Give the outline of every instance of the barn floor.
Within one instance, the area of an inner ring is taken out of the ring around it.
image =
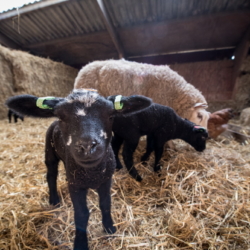
[[[112,192],[112,213],[117,229],[116,234],[109,236],[103,232],[97,194],[94,190],[89,190],[88,203],[91,212],[88,228],[90,250],[98,250],[139,249],[144,250],[181,249],[250,249],[250,145],[243,146],[232,140],[224,139],[216,141],[209,141],[206,150],[202,153],[198,153],[190,146],[180,141],[176,142],[177,152],[166,150],[163,159],[163,168],[161,176],[154,174],[151,166],[154,160],[152,155],[148,165],[137,164],[136,167],[140,172],[144,179],[142,183],[138,183],[129,177],[125,169],[114,174]],[[67,188],[63,166],[60,166],[59,180],[58,185],[62,203],[60,208],[53,208],[48,205],[48,190],[46,180],[46,169],[44,163],[44,140],[45,132],[52,119],[44,120],[27,118],[23,123],[9,124],[6,119],[0,121],[0,228],[0,249],[30,249],[34,250],[47,249],[72,249],[74,234],[73,210]],[[134,161],[138,162],[145,143],[142,140]]]

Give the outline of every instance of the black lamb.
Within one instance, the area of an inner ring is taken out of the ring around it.
[[[154,171],[156,172],[160,170],[159,160],[161,159],[165,142],[174,139],[181,139],[185,141],[195,148],[198,151],[203,151],[206,147],[206,140],[208,136],[207,130],[189,121],[178,116],[172,108],[155,103],[146,109],[138,113],[127,116],[119,116],[114,119],[113,128],[114,136],[112,141],[112,145],[117,163],[117,169],[123,168],[118,157],[119,150],[123,142],[124,144],[122,153],[124,162],[131,176],[140,182],[142,179],[133,165],[133,154],[138,144],[140,136],[147,135],[147,148],[146,152],[142,157],[142,161],[147,160],[153,150],[155,153]]]
[[[99,95],[96,91],[90,90],[74,90],[70,95],[65,98],[46,97],[40,98],[30,95],[22,95],[9,98],[6,103],[9,108],[23,115],[42,118],[53,117],[59,118],[47,129],[45,151],[45,163],[47,167],[47,178],[49,189],[49,203],[56,206],[60,202],[57,190],[58,163],[61,159],[65,166],[68,183],[69,192],[73,203],[75,215],[75,224],[76,230],[74,244],[74,250],[88,250],[87,234],[86,230],[89,216],[89,211],[87,207],[86,197],[88,188],[97,189],[104,228],[109,233],[113,234],[116,230],[113,224],[110,212],[111,208],[111,199],[110,192],[112,177],[116,166],[115,159],[111,146],[112,130],[113,118],[120,113],[123,114],[134,112],[147,107],[151,104],[151,99],[141,96],[122,97],[112,96],[105,98]]]

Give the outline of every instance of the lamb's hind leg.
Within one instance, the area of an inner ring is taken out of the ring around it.
[[[154,170],[155,172],[159,172],[160,171],[162,167],[160,163],[159,163],[163,153],[164,147],[164,141],[161,140],[163,139],[159,137],[155,137],[154,139],[154,143],[155,159]]]
[[[49,190],[49,203],[52,205],[58,205],[60,201],[57,190],[57,182],[58,170],[58,166],[59,160],[55,153],[54,149],[51,144],[50,139],[46,140],[45,153],[45,163],[47,167],[47,179]]]
[[[154,143],[153,136],[151,135],[147,135],[147,143],[146,150],[145,154],[141,157],[141,161],[147,161],[151,153],[153,152],[154,148]]]
[[[113,225],[113,221],[111,215],[111,197],[110,193],[111,185],[111,179],[110,179],[99,187],[97,190],[97,191],[99,195],[99,201],[100,207],[102,214],[102,219],[104,227],[106,231],[106,232],[112,234],[116,232],[116,228]]]
[[[133,164],[133,154],[138,144],[138,140],[137,143],[129,143],[125,141],[123,148],[123,159],[127,169],[128,169],[129,173],[132,177],[138,181],[142,181],[142,179],[140,175],[138,173]]]

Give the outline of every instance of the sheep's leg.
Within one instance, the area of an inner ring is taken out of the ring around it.
[[[75,234],[74,246],[73,250],[88,250],[87,227],[89,216],[89,210],[88,210],[86,198],[87,194],[87,189],[77,189],[77,188],[73,186],[69,186],[69,190],[71,198],[74,208],[74,215],[76,231]]]
[[[9,123],[11,123],[11,121],[12,115],[10,111],[9,110],[8,115]]]
[[[14,115],[14,122],[17,123],[17,119],[18,117],[15,113]]]
[[[146,153],[141,157],[141,161],[147,161],[151,153],[153,152],[154,148],[154,143],[153,136],[151,135],[147,135],[147,140]]]
[[[162,167],[160,163],[159,162],[162,156],[164,148],[163,146],[159,147],[155,147],[155,158],[154,171],[156,172],[160,171]]]
[[[49,203],[52,205],[57,205],[61,202],[60,201],[57,190],[57,186],[56,182],[57,182],[58,171],[58,167],[59,159],[56,155],[55,150],[51,142],[51,138],[50,133],[52,133],[52,131],[50,128],[47,133],[46,139],[45,152],[45,163],[47,167],[47,179],[49,190]]]
[[[58,205],[60,201],[57,190],[57,186],[56,181],[57,183],[58,170],[58,166],[59,160],[51,150],[46,150],[45,159],[45,163],[47,167],[47,179],[49,190],[49,203],[52,205]]]
[[[125,141],[123,148],[123,154],[122,152],[124,162],[126,166],[127,170],[128,168],[129,173],[132,177],[138,181],[142,181],[142,179],[133,165],[133,154],[138,144],[138,140],[137,143],[129,143]]]
[[[123,166],[122,165],[120,161],[118,156],[119,152],[120,149],[123,142],[123,138],[122,138],[119,136],[115,134],[114,135],[112,139],[112,149],[113,149],[116,161],[116,169],[118,170],[122,169]]]
[[[99,201],[100,207],[102,214],[102,221],[106,232],[112,234],[116,232],[116,228],[113,225],[113,221],[111,215],[111,197],[110,193],[111,185],[111,178],[110,180],[101,185],[97,190],[97,191],[99,195]]]

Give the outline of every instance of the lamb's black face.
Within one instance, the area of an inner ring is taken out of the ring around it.
[[[193,143],[191,144],[197,151],[202,152],[206,147],[206,141],[208,137],[208,135],[207,130],[199,126],[194,126],[193,129],[193,139],[192,137]]]
[[[58,105],[55,110],[55,114],[59,119],[59,126],[62,132],[65,146],[70,152],[76,163],[84,167],[89,168],[96,165],[101,161],[107,150],[112,136],[112,131],[113,117],[115,110],[112,102],[105,99],[94,92],[87,92],[78,95],[75,93],[67,97],[66,101]]]

